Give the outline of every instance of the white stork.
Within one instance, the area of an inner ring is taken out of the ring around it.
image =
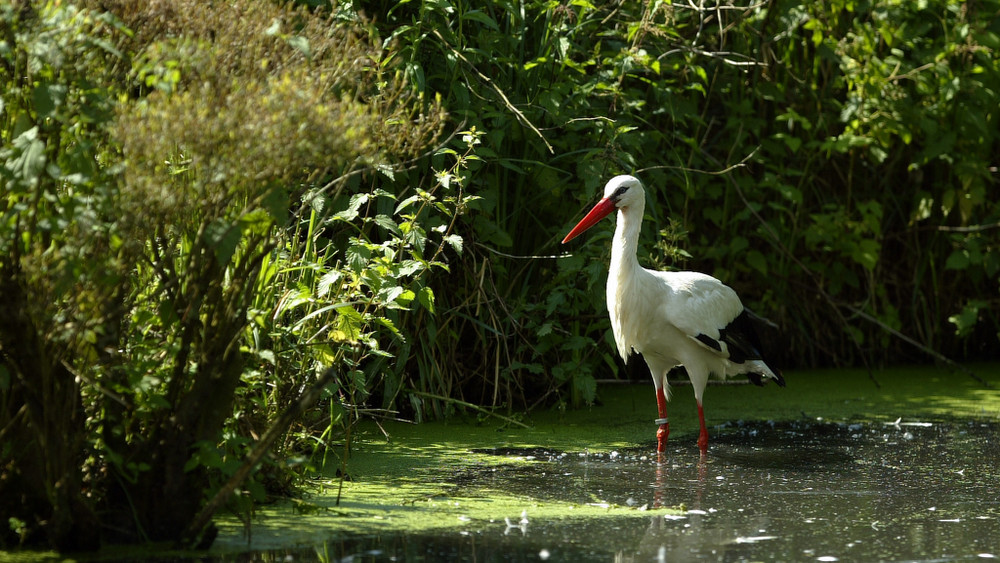
[[[693,386],[700,421],[699,447],[703,455],[707,450],[708,437],[702,406],[702,396],[710,375],[723,378],[744,373],[755,384],[762,385],[765,378],[774,379],[780,387],[786,385],[783,377],[764,362],[750,316],[734,290],[710,275],[687,271],[653,271],[640,266],[636,256],[639,233],[645,205],[644,188],[636,177],[620,174],[606,184],[603,199],[562,239],[565,244],[617,209],[617,224],[613,240],[607,290],[607,306],[619,354],[627,361],[632,353],[641,354],[648,366],[654,381],[659,417],[655,422],[659,427],[657,432],[658,452],[664,452],[669,432],[666,403],[669,397],[668,372],[677,365],[683,365]]]

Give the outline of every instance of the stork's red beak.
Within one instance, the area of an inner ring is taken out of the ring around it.
[[[590,211],[564,238],[561,242],[564,244],[571,240],[597,223],[616,209],[615,203],[610,198],[602,198]]]

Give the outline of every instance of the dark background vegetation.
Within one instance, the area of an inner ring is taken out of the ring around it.
[[[45,543],[66,550],[96,547],[100,541],[169,540],[209,544],[213,494],[244,514],[270,493],[289,493],[302,472],[344,461],[353,423],[363,417],[425,419],[463,411],[510,414],[593,402],[599,378],[623,377],[611,343],[603,296],[611,222],[565,249],[558,243],[612,175],[631,172],[644,181],[649,197],[639,260],[650,267],[704,270],[736,288],[748,306],[781,328],[766,336],[783,368],[997,360],[1000,210],[996,189],[1000,150],[1000,2],[753,2],[744,4],[423,1],[323,3],[94,0],[51,3],[21,0],[0,5],[0,179],[0,547]],[[300,416],[296,406],[318,393],[322,396]],[[269,449],[258,472],[245,475]]]

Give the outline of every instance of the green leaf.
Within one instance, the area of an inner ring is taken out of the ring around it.
[[[352,221],[358,217],[360,207],[369,201],[369,194],[360,193],[362,194],[355,194],[351,197],[347,208],[333,216],[335,220]]]
[[[589,405],[593,403],[596,397],[597,384],[595,379],[592,374],[578,371],[575,371],[573,378],[573,386],[575,391],[584,402]]]
[[[48,118],[55,117],[56,109],[63,105],[67,91],[66,85],[58,84],[51,84],[43,82],[33,89],[32,95],[35,108],[40,118]]]
[[[274,222],[272,217],[264,209],[257,209],[240,218],[239,222],[243,233],[263,234],[269,229]]]
[[[262,206],[279,226],[286,224],[289,218],[289,197],[287,192],[284,188],[278,187],[272,187],[265,195],[261,203]]]
[[[335,308],[338,314],[336,324],[335,322],[336,330],[330,334],[334,340],[348,340],[352,341],[357,339],[361,332],[361,327],[363,323],[363,318],[361,314],[351,306],[346,304]]]
[[[451,245],[455,252],[462,255],[463,247],[463,238],[459,235],[452,234],[444,237],[444,241]]]
[[[869,270],[874,270],[877,264],[880,251],[880,245],[877,240],[867,239],[863,239],[858,243],[852,256],[854,260]]]
[[[434,291],[429,287],[422,287],[417,293],[417,297],[419,304],[433,314],[435,311],[434,305],[435,303]]]
[[[396,299],[402,295],[404,291],[404,288],[399,286],[390,286],[382,289],[380,297],[384,303],[389,304],[395,303]]]
[[[483,12],[479,10],[471,10],[461,15],[461,20],[471,20],[482,24],[495,31],[499,31],[499,28],[497,24],[493,19]]]
[[[38,137],[38,127],[33,127],[25,131],[14,140],[13,144],[19,155],[7,164],[7,168],[17,176],[31,184],[36,183],[46,165],[45,144]]]
[[[401,339],[405,339],[403,335],[391,320],[385,317],[378,317],[376,320],[377,323],[389,329],[393,335]]]
[[[292,36],[287,39],[287,43],[295,49],[304,55],[307,59],[311,59],[311,49],[308,38],[301,36]]]
[[[513,361],[509,366],[510,371],[525,370],[535,375],[542,375],[544,372],[544,368],[541,364],[533,362],[531,363],[525,363],[518,361]]]
[[[424,269],[424,263],[414,260],[404,260],[400,265],[396,274],[401,278],[411,276]]]
[[[321,298],[325,297],[330,293],[330,289],[341,279],[343,273],[339,270],[333,269],[324,274],[320,279],[317,286],[317,296]]]
[[[367,266],[371,258],[371,250],[366,246],[359,243],[348,248],[346,252],[347,261],[350,268],[356,273],[361,273]]]
[[[981,300],[973,300],[966,304],[960,313],[949,317],[948,321],[955,325],[956,329],[956,335],[961,337],[969,334],[978,322],[980,309],[988,307],[988,303]]]
[[[374,222],[384,229],[397,236],[401,236],[401,232],[398,226],[389,215],[380,214],[375,217]]]
[[[767,260],[763,254],[756,250],[751,250],[746,253],[746,260],[749,265],[765,276],[768,274],[768,267]]]
[[[414,195],[405,199],[398,204],[395,210],[394,214],[399,214],[399,213],[420,200],[420,195]]]
[[[223,219],[219,218],[214,220],[206,226],[204,234],[205,241],[209,248],[213,249],[216,258],[219,265],[225,267],[231,260],[241,239],[241,229],[227,221]]]
[[[396,303],[404,307],[409,307],[413,301],[416,297],[416,293],[411,290],[407,289],[402,292],[402,294],[396,298]]]
[[[945,268],[951,270],[962,270],[967,269],[970,263],[969,254],[965,249],[956,249],[948,258],[945,264]]]

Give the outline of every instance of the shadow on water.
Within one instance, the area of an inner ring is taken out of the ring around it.
[[[238,556],[239,560],[297,558],[349,561],[445,560],[516,561],[556,560],[563,561],[783,560],[839,561],[914,560],[933,561],[988,560],[1000,557],[1000,426],[991,422],[937,421],[932,423],[836,424],[817,422],[767,423],[730,423],[715,430],[708,455],[702,459],[693,445],[677,445],[660,458],[644,449],[601,454],[539,450],[480,450],[491,455],[533,460],[533,464],[511,464],[485,470],[451,470],[441,476],[474,495],[504,490],[542,501],[635,507],[623,517],[536,519],[528,512],[521,522],[503,522],[432,534],[395,533],[333,541],[311,550]]]

